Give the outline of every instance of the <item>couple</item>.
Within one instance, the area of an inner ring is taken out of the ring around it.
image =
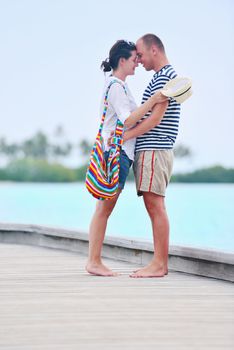
[[[165,192],[172,172],[173,156],[173,147],[178,131],[180,112],[180,105],[175,100],[166,98],[159,92],[167,82],[176,77],[176,73],[168,61],[162,41],[155,34],[146,34],[134,43],[123,40],[118,40],[110,50],[108,59],[102,62],[101,68],[106,72],[113,72],[107,79],[104,91],[104,95],[111,81],[115,80],[110,89],[108,99],[108,106],[102,134],[105,146],[105,157],[108,157],[108,140],[116,125],[117,117],[124,125],[123,143],[120,160],[119,190],[115,197],[110,200],[98,201],[94,215],[91,222],[89,236],[89,255],[86,269],[90,274],[104,276],[116,276],[117,274],[102,263],[101,254],[108,219],[113,210],[127,178],[132,162],[135,176],[138,197],[143,195],[144,203],[152,223],[154,246],[154,255],[152,261],[146,266],[131,274],[130,277],[136,278],[143,277],[162,277],[168,273],[169,223],[164,202]],[[137,106],[125,82],[127,76],[134,75],[138,63],[142,64],[147,71],[155,71],[152,79],[144,92],[141,107]],[[104,102],[102,102],[102,112],[104,106]]]

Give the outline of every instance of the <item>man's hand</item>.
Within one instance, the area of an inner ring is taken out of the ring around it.
[[[129,134],[130,133],[126,130],[123,134],[123,143],[124,143],[130,139]]]
[[[161,121],[163,117],[168,106],[168,101],[165,101],[167,102],[156,104],[153,109],[151,114],[134,127],[125,131],[124,135],[124,139],[125,143],[129,139],[137,137],[147,132],[158,125]]]

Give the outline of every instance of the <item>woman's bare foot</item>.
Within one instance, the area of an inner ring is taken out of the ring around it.
[[[119,274],[111,270],[103,264],[101,263],[87,263],[86,267],[86,271],[91,274],[93,275],[100,276],[113,277],[118,275]]]
[[[136,271],[134,271],[134,273],[130,275],[130,277],[135,278],[148,278],[159,277],[163,277],[168,274],[168,270],[156,264],[152,264],[152,263],[148,265],[147,266]]]

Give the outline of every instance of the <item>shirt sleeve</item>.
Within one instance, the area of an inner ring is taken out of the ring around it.
[[[129,116],[131,112],[130,103],[129,99],[122,86],[118,83],[113,83],[110,89],[108,99],[109,104],[111,105],[116,114],[118,118],[123,124],[125,121]]]
[[[166,83],[171,80],[168,76],[164,75],[162,75],[158,77],[155,81],[153,85],[152,84],[151,93],[153,94],[158,90],[163,88]]]

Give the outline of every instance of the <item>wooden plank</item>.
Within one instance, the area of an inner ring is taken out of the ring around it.
[[[106,263],[121,274],[117,278],[89,276],[84,270],[86,257],[75,253],[44,248],[7,244],[0,244],[0,349],[8,350],[61,349],[67,350],[80,349],[175,349],[233,349],[234,345],[233,320],[234,322],[234,287],[232,283],[211,279],[172,272],[166,277],[159,279],[132,279],[127,276],[137,265],[104,259]]]

